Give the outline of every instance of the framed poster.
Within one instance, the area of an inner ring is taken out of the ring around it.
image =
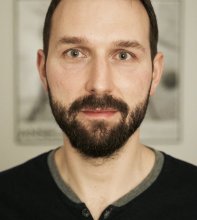
[[[38,144],[45,144],[53,142],[57,143],[61,136],[61,133],[52,116],[49,106],[47,97],[42,87],[36,65],[36,58],[37,50],[42,47],[42,31],[45,14],[50,1],[48,0],[15,0],[15,31],[14,29],[15,37],[14,42],[15,48],[15,77],[16,101],[15,105],[16,109],[15,114],[15,129],[17,142],[27,145]]]
[[[42,30],[46,11],[50,2],[49,0],[15,0],[15,4],[14,27],[15,25],[14,35],[15,85],[15,135],[18,143],[27,145],[57,143],[61,141],[61,132],[54,120],[48,102],[47,96],[42,88],[38,73],[36,66],[36,55],[38,48],[42,48]],[[142,139],[151,143],[163,140],[170,143],[179,139],[180,135],[180,107],[179,103],[181,75],[179,65],[181,57],[181,47],[180,43],[181,29],[180,25],[181,15],[181,0],[153,0],[153,4],[158,18],[159,29],[160,33],[159,50],[165,53],[165,68],[163,77],[157,92],[154,97],[151,97],[147,115],[142,127]]]
[[[151,143],[162,143],[163,140],[166,143],[173,143],[180,139],[181,130],[181,114],[179,98],[181,93],[181,87],[180,89],[181,81],[181,70],[180,65],[181,61],[181,32],[184,27],[180,27],[182,18],[181,14],[182,6],[182,1],[178,0],[155,0],[152,1],[157,15],[159,30],[159,41],[158,50],[164,52],[165,63],[164,72],[159,86],[154,96],[150,98],[149,108],[147,113],[145,122],[143,123],[142,130],[142,138],[147,141]]]

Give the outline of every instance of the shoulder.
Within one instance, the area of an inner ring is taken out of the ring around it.
[[[19,184],[27,182],[32,180],[38,178],[43,175],[43,173],[47,168],[47,159],[49,152],[45,153],[44,153],[36,157],[31,159],[24,163],[17,166],[4,171],[0,172],[0,182],[1,190],[3,186],[5,188],[13,187],[14,185],[18,185],[19,187]]]
[[[195,191],[197,191],[196,189],[197,181],[197,166],[193,164],[187,162],[176,158],[165,153],[163,153],[164,155],[164,163],[163,168],[161,173],[161,177],[165,178],[168,183],[168,184],[180,186],[180,187],[183,186],[184,188],[189,187],[191,190],[191,188],[195,188]]]
[[[54,187],[54,183],[50,173],[47,161],[49,152],[47,152],[36,157],[22,164],[12,168],[4,171],[0,173],[0,220],[2,216],[6,216],[4,219],[21,219],[29,219],[29,212],[32,215],[37,214],[34,210],[39,210],[41,206],[45,208],[45,204],[48,204],[47,201],[50,201],[49,195]],[[36,217],[31,219],[37,219]],[[26,216],[23,218],[22,216]]]
[[[183,173],[183,172],[196,174],[197,176],[197,166],[195,165],[180,159],[174,157],[165,153],[163,153],[164,155],[165,160],[164,161],[165,164],[167,169],[177,170],[178,172]]]

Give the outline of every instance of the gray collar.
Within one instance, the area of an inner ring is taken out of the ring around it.
[[[164,155],[159,151],[155,150],[151,148],[154,151],[155,155],[155,162],[153,167],[149,174],[146,177],[141,183],[129,192],[117,200],[111,205],[113,205],[117,207],[120,207],[126,204],[138,196],[151,186],[153,183],[158,177],[162,169],[164,161]],[[79,198],[74,192],[69,185],[65,183],[60,175],[55,162],[54,157],[56,149],[48,155],[48,163],[49,169],[54,180],[58,187],[62,192],[64,194],[72,201],[76,203],[82,203],[82,202]]]

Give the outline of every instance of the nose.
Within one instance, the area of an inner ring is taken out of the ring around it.
[[[86,84],[86,91],[88,91],[90,93],[100,95],[105,94],[109,94],[112,92],[113,88],[113,79],[112,70],[108,61],[104,59],[95,59],[91,64],[91,66],[89,70],[88,77]]]

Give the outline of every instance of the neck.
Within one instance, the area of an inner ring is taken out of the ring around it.
[[[137,131],[132,137],[115,156],[107,159],[88,159],[84,157],[75,150],[65,138],[63,147],[56,152],[55,159],[59,172],[63,179],[72,189],[78,196],[80,200],[86,203],[90,210],[94,200],[95,207],[104,206],[103,209],[134,188],[146,177],[152,168],[154,163],[154,153],[143,145],[139,143],[139,132]]]

